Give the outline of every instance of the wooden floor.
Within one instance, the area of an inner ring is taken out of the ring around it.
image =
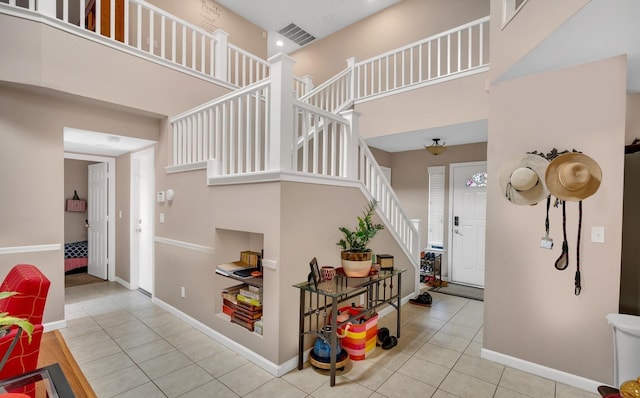
[[[41,343],[38,363],[38,367],[49,365],[54,363],[58,363],[62,369],[70,386],[75,394],[79,398],[85,397],[89,398],[96,397],[96,395],[80,369],[68,348],[61,334],[56,330],[44,333],[42,339]]]

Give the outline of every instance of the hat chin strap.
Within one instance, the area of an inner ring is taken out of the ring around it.
[[[556,269],[561,270],[566,269],[569,263],[569,250],[567,237],[566,222],[566,202],[562,200],[563,222],[563,239],[562,250],[561,254],[554,264]]]

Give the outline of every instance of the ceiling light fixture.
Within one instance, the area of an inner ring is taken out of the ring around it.
[[[447,148],[445,147],[445,143],[439,144],[440,138],[435,138],[434,137],[433,142],[430,146],[424,146],[425,149],[429,152],[435,156],[439,155],[445,152]]]
[[[278,40],[276,43],[277,46],[282,47],[284,44],[282,40]]]

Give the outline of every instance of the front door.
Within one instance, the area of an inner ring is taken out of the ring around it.
[[[486,162],[472,162],[466,163],[450,164],[450,173],[451,173],[449,190],[451,197],[451,217],[450,222],[452,246],[450,260],[451,281],[469,285],[484,286],[485,254],[486,208]]]
[[[88,166],[88,273],[102,279],[107,279],[108,261],[108,186],[108,163],[96,163]]]

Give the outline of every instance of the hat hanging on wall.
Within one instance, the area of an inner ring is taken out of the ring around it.
[[[545,171],[549,163],[544,157],[534,154],[524,154],[512,158],[504,162],[500,170],[499,177],[499,184],[507,199],[511,202],[518,205],[534,205],[547,197],[549,193],[544,183]]]
[[[545,179],[546,184],[551,194],[562,200],[569,201],[580,201],[587,198],[595,193],[599,188],[602,178],[602,171],[596,161],[582,153],[572,152],[563,154],[558,156],[550,162],[546,170]]]

